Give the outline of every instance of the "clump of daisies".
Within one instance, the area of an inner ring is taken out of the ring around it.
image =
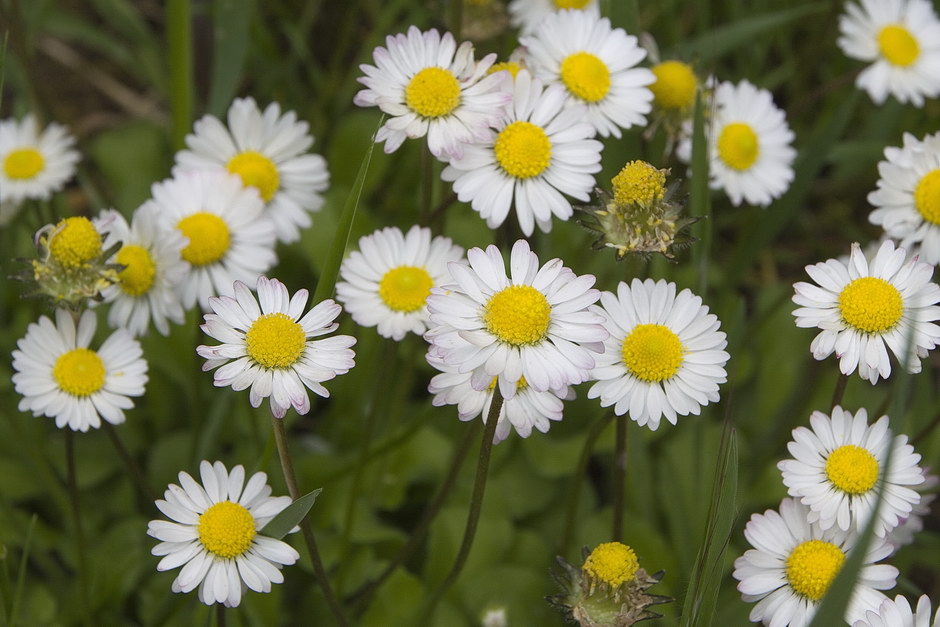
[[[600,0],[511,0],[508,6],[511,26],[520,29],[520,36],[525,36],[533,33],[545,17],[556,11],[567,9],[583,11],[590,15],[600,17]]]

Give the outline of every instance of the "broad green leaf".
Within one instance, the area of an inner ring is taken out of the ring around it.
[[[288,506],[266,524],[259,532],[259,534],[276,539],[281,539],[292,529],[300,524],[312,507],[323,488],[319,488],[299,498]]]
[[[212,8],[214,41],[213,46],[213,61],[207,110],[217,116],[223,116],[236,93],[247,56],[250,39],[250,28],[255,12],[255,0],[214,0]]]

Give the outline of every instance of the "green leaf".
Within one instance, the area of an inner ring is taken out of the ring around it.
[[[283,510],[266,524],[259,532],[258,534],[277,539],[281,539],[295,527],[299,525],[309,512],[323,488],[319,488],[299,498]]]
[[[207,111],[217,116],[222,116],[236,93],[249,48],[250,35],[249,31],[255,12],[255,0],[214,0],[213,5],[213,62]]]

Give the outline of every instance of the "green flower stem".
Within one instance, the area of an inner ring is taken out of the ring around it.
[[[192,8],[189,0],[168,0],[166,8],[166,32],[170,85],[170,103],[172,126],[172,142],[174,149],[182,149],[185,144],[184,138],[190,129],[193,110],[193,67],[192,44]]]
[[[304,537],[316,577],[326,600],[338,624],[343,627],[348,624],[342,608],[334,594],[318,550],[314,534],[309,517],[305,517],[300,526]],[[286,434],[283,419],[279,419],[272,416],[272,423],[277,447],[283,473],[291,499],[296,500],[301,496],[286,439]]]
[[[848,381],[849,375],[840,373],[832,398],[831,407],[834,407],[842,402],[844,394]]]
[[[156,492],[152,488],[143,473],[140,467],[125,447],[117,431],[114,426],[106,421],[102,422],[104,430],[113,444],[120,458],[127,468],[141,492],[146,498],[152,502],[157,500]]]
[[[71,505],[71,513],[73,521],[73,528],[77,554],[78,576],[80,591],[82,615],[83,624],[92,625],[90,609],[88,603],[90,597],[89,576],[85,538],[82,522],[80,498],[77,481],[74,445],[74,432],[70,429],[65,429],[65,447],[68,489]]]
[[[216,627],[226,627],[226,622],[225,605],[220,603],[216,605],[216,618],[215,623]]]
[[[559,551],[559,555],[566,555],[575,535],[577,511],[581,487],[585,477],[590,458],[597,440],[614,415],[612,410],[592,425],[586,437],[572,481],[571,491],[569,495],[565,526]]]
[[[434,158],[429,149],[425,148],[421,153],[421,166],[422,176],[421,199],[421,223],[427,224],[431,216],[432,212],[434,177]]]
[[[911,446],[916,446],[923,442],[938,425],[940,425],[940,413],[937,413],[930,422],[917,433],[911,441]],[[879,416],[885,412],[881,411],[874,415]]]
[[[625,414],[616,417],[616,444],[614,464],[613,499],[613,517],[612,540],[619,542],[623,539],[623,520],[625,479],[627,463],[627,434],[628,418]]]

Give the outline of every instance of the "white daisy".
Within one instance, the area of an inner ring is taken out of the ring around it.
[[[924,594],[917,600],[916,611],[912,609],[907,599],[902,595],[897,595],[894,600],[886,599],[877,607],[866,611],[863,618],[856,621],[852,627],[940,627],[940,607],[931,619],[931,600]]]
[[[810,623],[820,603],[858,539],[858,534],[833,528],[822,530],[818,524],[807,521],[808,508],[793,499],[783,499],[778,511],[766,510],[764,514],[753,514],[743,533],[752,547],[735,561],[733,576],[739,581],[738,588],[745,603],[758,602],[749,615],[750,620],[777,627],[804,627]],[[864,558],[845,616],[849,622],[862,617],[867,608],[874,607],[886,598],[879,590],[891,589],[899,572],[895,567],[876,563],[888,555],[890,548],[882,539],[875,538]]]
[[[558,10],[570,9],[583,11],[595,16],[600,17],[600,4],[598,0],[511,0],[508,6],[511,26],[520,29],[520,36],[530,35],[546,16]]]
[[[203,366],[204,371],[219,368],[214,375],[214,384],[218,387],[230,386],[238,392],[250,386],[250,403],[257,408],[264,398],[270,398],[271,411],[275,417],[282,418],[291,406],[300,414],[309,413],[310,403],[306,388],[323,397],[329,397],[329,391],[321,384],[347,372],[354,366],[353,337],[344,335],[313,341],[309,339],[331,333],[339,326],[334,321],[343,309],[332,300],[321,301],[304,315],[309,292],[305,289],[298,290],[291,298],[285,285],[277,280],[259,276],[257,284],[258,301],[244,283],[237,281],[234,286],[234,297],[225,296],[209,298],[209,305],[215,313],[206,314],[202,329],[209,336],[224,343],[220,345],[197,347],[197,353],[208,361]]]
[[[432,290],[428,303],[432,327],[424,337],[432,345],[428,352],[462,373],[472,372],[471,385],[476,390],[485,390],[496,376],[504,400],[515,396],[518,381],[524,376],[528,385],[538,391],[556,390],[585,381],[595,361],[589,352],[601,352],[608,334],[602,325],[603,317],[587,310],[601,295],[593,286],[594,275],[577,275],[563,264],[562,259],[553,259],[541,266],[525,240],[518,240],[511,250],[509,278],[500,250],[491,244],[485,251],[475,247],[468,252],[469,264],[450,262],[448,267],[454,283]]]
[[[134,213],[130,226],[120,213],[112,209],[103,211],[95,221],[98,230],[108,232],[102,247],[106,249],[120,241],[123,245],[110,262],[125,266],[118,274],[118,282],[102,291],[105,302],[111,303],[107,321],[114,328],[125,328],[134,336],[144,335],[151,321],[162,336],[169,333],[168,320],[178,324],[183,324],[184,314],[177,288],[189,269],[189,264],[182,259],[180,253],[187,243],[179,230],[164,228],[155,212],[153,204],[143,206]]]
[[[921,142],[905,132],[902,148],[885,148],[886,161],[879,162],[878,169],[880,177],[877,183],[878,189],[868,195],[868,201],[877,208],[869,215],[870,222],[883,227],[888,236],[899,240],[902,248],[910,249],[912,245],[919,245],[923,260],[932,265],[940,264],[940,132],[928,136]]]
[[[12,218],[23,199],[48,200],[54,192],[61,190],[67,181],[73,177],[80,155],[73,147],[75,139],[64,126],[51,122],[41,133],[33,115],[28,115],[20,121],[9,119],[0,121],[0,206],[1,224]]]
[[[656,431],[663,416],[675,426],[678,415],[699,414],[702,406],[719,400],[719,385],[728,381],[724,366],[728,360],[726,334],[718,330],[721,322],[702,303],[702,299],[686,289],[676,294],[676,284],[663,281],[633,279],[632,284],[619,283],[616,295],[610,292],[601,292],[601,305],[592,309],[605,318],[605,327],[610,335],[604,344],[605,352],[596,358],[596,366],[590,377],[597,380],[588,392],[588,398],[600,398],[602,407],[614,406],[616,415],[628,414],[638,424]]]
[[[56,419],[56,427],[85,432],[90,428],[99,428],[103,419],[115,425],[125,421],[124,411],[135,406],[130,397],[142,396],[147,379],[147,362],[143,359],[141,346],[126,330],[118,329],[107,338],[98,350],[88,348],[97,326],[93,311],[84,311],[77,326],[71,314],[61,308],[56,310],[54,323],[46,315],[28,326],[26,336],[17,342],[18,350],[13,351],[13,367],[16,372],[12,377],[16,391],[23,396],[17,408],[21,411],[31,411],[36,416],[43,415]]]
[[[265,214],[273,222],[278,240],[288,244],[300,238],[299,229],[308,228],[312,223],[308,212],[318,211],[324,202],[321,193],[329,186],[329,175],[325,159],[319,155],[306,153],[315,141],[306,122],[297,120],[296,112],[290,111],[282,114],[278,103],[270,103],[262,113],[253,98],[240,98],[233,102],[228,112],[228,128],[215,116],[207,115],[194,124],[194,133],[186,136],[187,149],[177,153],[173,173],[206,169],[224,169],[240,177],[244,185],[256,188],[265,203]]]
[[[463,248],[455,245],[446,237],[432,237],[430,229],[413,226],[404,236],[398,227],[386,227],[359,239],[359,251],[354,251],[344,260],[340,269],[340,280],[336,286],[337,300],[342,304],[357,324],[368,327],[376,326],[380,335],[400,341],[410,332],[420,335],[426,331],[428,322],[426,302],[432,288],[449,280],[447,263],[463,258]]]
[[[386,47],[377,47],[373,54],[376,66],[363,64],[359,67],[366,76],[356,79],[367,88],[356,93],[354,103],[360,106],[377,106],[390,117],[376,135],[376,142],[385,142],[384,151],[390,153],[396,150],[406,138],[418,138],[427,135],[429,152],[442,159],[462,155],[462,144],[485,139],[487,128],[497,123],[510,99],[508,74],[498,72],[488,75],[487,71],[497,58],[494,52],[475,63],[472,43],[464,41],[458,49],[451,33],[440,35],[435,28],[423,33],[412,25],[406,34],[386,37]]]
[[[179,230],[188,241],[180,253],[192,268],[180,285],[183,306],[188,310],[197,304],[208,312],[208,297],[219,294],[231,295],[235,280],[252,283],[276,263],[274,225],[265,215],[263,202],[254,189],[244,188],[238,176],[219,171],[201,171],[184,173],[152,186],[153,199],[146,204],[156,205],[153,209],[160,218],[165,228]]]
[[[867,260],[858,243],[854,243],[848,265],[832,259],[806,267],[806,271],[818,285],[802,282],[795,283],[793,302],[801,306],[793,312],[798,327],[822,329],[810,346],[814,357],[820,361],[835,352],[840,361],[840,371],[847,375],[858,369],[860,376],[874,384],[881,377],[887,378],[891,371],[891,364],[885,347],[889,348],[911,373],[921,372],[921,359],[940,341],[940,328],[931,321],[940,319],[940,286],[930,281],[933,271],[932,267],[913,258],[905,263],[905,251],[888,239],[881,246],[871,262]],[[903,356],[909,341],[912,351],[906,360]]]
[[[924,482],[922,471],[917,465],[921,458],[908,443],[906,435],[892,436],[888,416],[883,416],[869,427],[866,409],[860,409],[854,416],[837,405],[830,416],[816,410],[810,417],[811,430],[800,426],[793,431],[793,440],[787,446],[793,458],[777,463],[790,496],[799,497],[802,503],[810,508],[809,521],[819,521],[822,530],[836,526],[842,530],[863,529],[871,517],[882,484],[885,494],[874,530],[877,537],[883,537],[906,517],[921,498],[912,487]],[[889,447],[893,449],[891,467],[884,467]]]
[[[929,474],[928,469],[923,468],[924,482],[913,488],[921,495],[918,503],[914,505],[910,514],[902,519],[899,525],[890,531],[886,537],[887,541],[893,546],[895,552],[901,548],[913,543],[915,535],[924,529],[924,519],[930,515],[932,502],[937,498],[937,494],[933,491],[940,482],[940,476]]]
[[[160,572],[182,567],[172,585],[172,591],[187,593],[199,586],[199,600],[208,605],[221,603],[228,607],[239,606],[244,586],[256,592],[266,593],[271,591],[271,583],[283,583],[282,566],[294,564],[299,558],[298,552],[284,541],[258,534],[265,525],[292,502],[289,496],[272,497],[265,472],[254,473],[245,484],[245,469],[239,464],[229,472],[221,462],[210,463],[204,460],[200,464],[202,486],[185,471],[178,474],[180,485],[170,484],[162,499],[154,503],[171,521],[153,520],[149,522],[147,534],[161,541],[151,551],[154,556],[163,556],[157,566]]]
[[[536,76],[548,84],[561,84],[566,88],[569,104],[580,103],[587,107],[586,120],[592,124],[600,135],[621,138],[621,129],[646,125],[645,115],[651,111],[653,95],[648,87],[655,82],[655,75],[648,69],[635,66],[646,57],[646,51],[637,45],[637,38],[618,28],[613,28],[607,18],[599,18],[596,13],[573,10],[565,10],[545,16],[532,36],[520,38],[521,43],[528,49],[530,67]]]
[[[890,93],[901,103],[910,102],[918,107],[923,106],[925,97],[932,98],[940,96],[940,22],[930,0],[861,0],[860,4],[846,3],[846,14],[840,16],[838,44],[847,56],[871,63],[856,79],[856,86],[866,91],[875,103],[882,104]]]
[[[463,157],[452,159],[442,173],[443,180],[451,181],[460,201],[469,203],[493,229],[502,224],[513,206],[524,235],[532,235],[536,222],[542,231],[550,232],[552,214],[563,221],[569,219],[574,212],[566,194],[587,203],[595,183],[594,173],[600,171],[601,143],[593,139],[595,129],[584,120],[584,108],[580,105],[564,108],[564,89],[556,85],[543,91],[541,81],[532,78],[528,71],[520,70],[514,80],[514,98],[506,116],[493,130],[487,128],[485,139],[464,147]]]

